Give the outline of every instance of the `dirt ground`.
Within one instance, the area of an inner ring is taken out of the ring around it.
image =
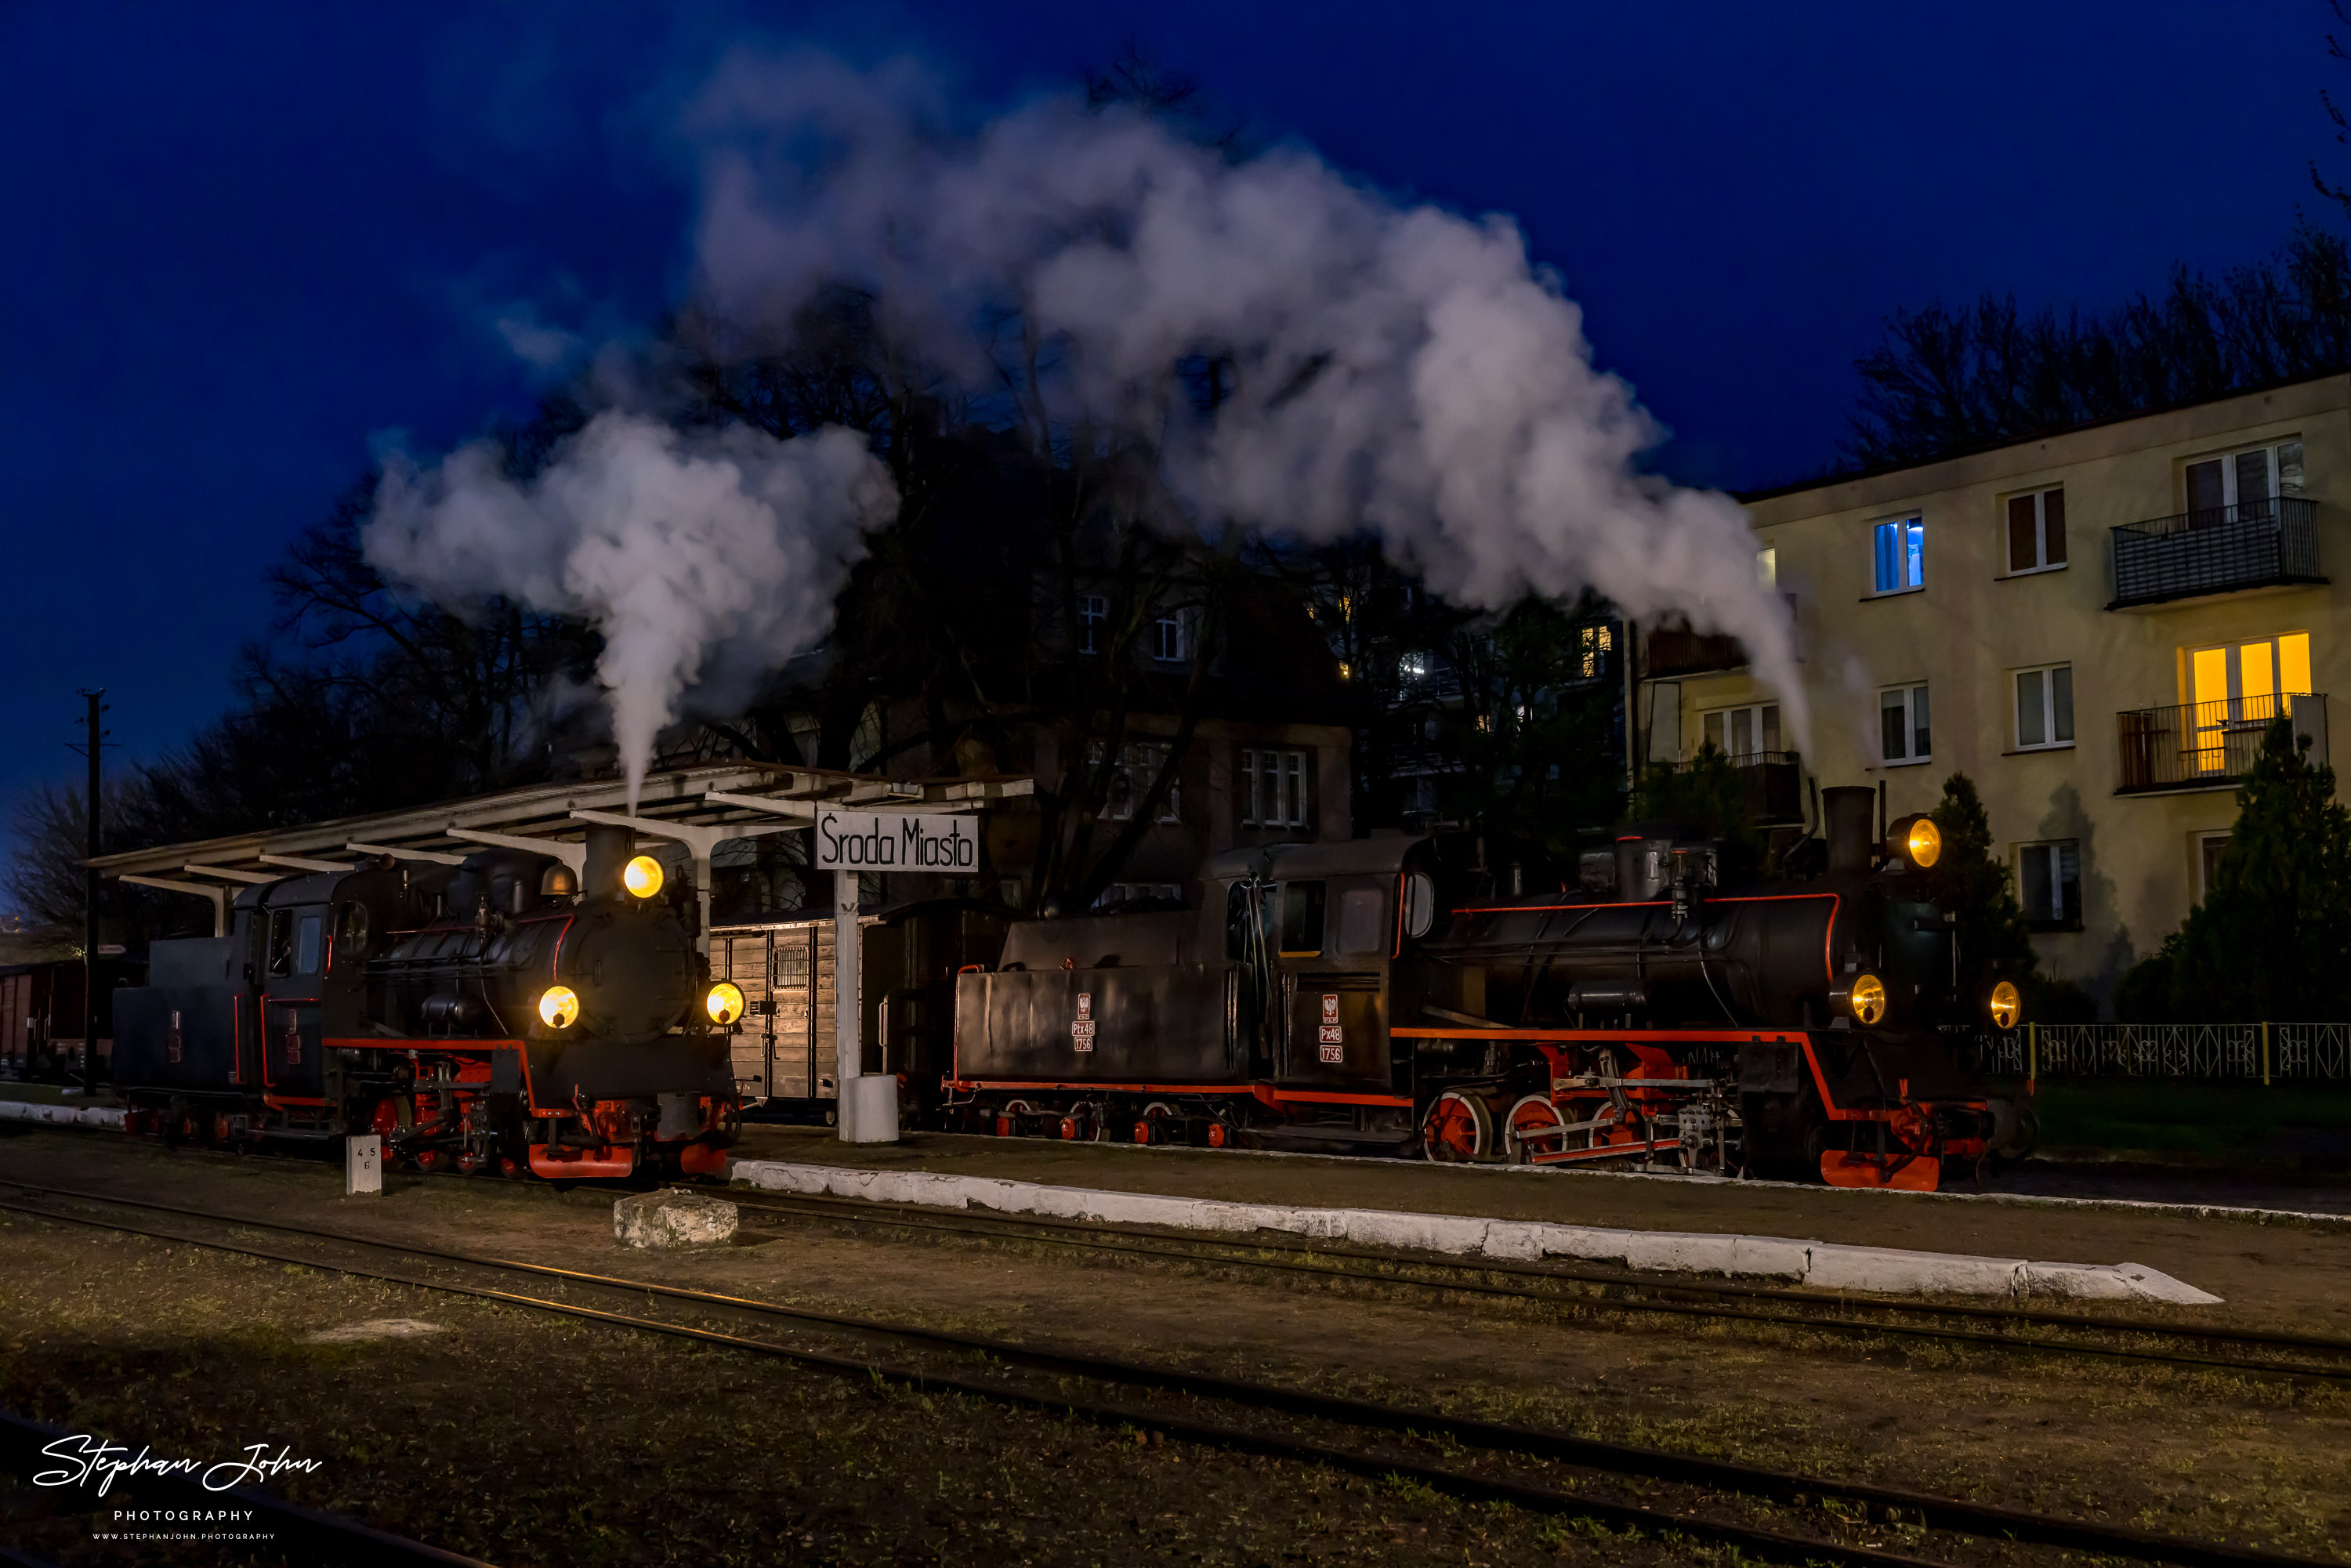
[[[285,1482],[287,1496],[503,1563],[1214,1562],[1683,1563],[1731,1557],[1284,1463],[1222,1454],[954,1396],[923,1395],[538,1313],[0,1214],[0,1406],[61,1425],[199,1455],[281,1441],[325,1468]],[[1512,1301],[1473,1306],[1414,1291],[1296,1281],[1032,1247],[756,1219],[735,1246],[683,1255],[623,1252],[611,1239],[610,1191],[392,1176],[382,1198],[344,1199],[336,1166],[186,1154],[54,1131],[0,1136],[0,1177],[54,1182],[1125,1357],[1395,1399],[1701,1454],[2332,1556],[2351,1540],[2351,1389],[2259,1375],[2127,1367],[1776,1329],[1590,1315]],[[1045,1147],[997,1155],[989,1174],[1224,1194],[1223,1182],[1305,1200],[1807,1235],[1829,1218],[1857,1239],[2145,1262],[2182,1273],[2233,1257],[2275,1315],[2342,1288],[2344,1232],[2103,1214],[1896,1205],[1881,1195],[1786,1195],[1596,1181]],[[7,1545],[62,1563],[268,1560],[117,1552],[89,1525],[18,1483],[0,1503]],[[981,1155],[945,1146],[854,1151],[810,1134],[786,1145],[797,1155],[972,1163]],[[396,1317],[436,1325],[419,1336],[316,1344],[313,1333]],[[855,1343],[737,1321],[720,1327],[856,1353]],[[2034,1224],[2063,1229],[2057,1244],[1995,1246]],[[1984,1563],[2058,1560],[1985,1545]],[[1697,1191],[1710,1224],[1674,1199]]]

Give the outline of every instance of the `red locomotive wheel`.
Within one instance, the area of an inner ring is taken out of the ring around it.
[[[1494,1145],[1492,1114],[1481,1099],[1449,1090],[1433,1103],[1422,1124],[1422,1144],[1426,1158],[1442,1163],[1469,1163],[1488,1157]]]
[[[1559,1108],[1547,1094],[1529,1093],[1513,1104],[1508,1118],[1510,1156],[1518,1164],[1532,1164],[1541,1156],[1555,1155],[1565,1151],[1570,1138]]]

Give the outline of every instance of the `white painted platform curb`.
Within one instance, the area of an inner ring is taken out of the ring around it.
[[[1364,1245],[1525,1261],[1553,1256],[1639,1270],[1778,1279],[1824,1289],[1880,1292],[2030,1296],[2209,1304],[2222,1299],[2141,1265],[2064,1263],[1937,1253],[1730,1234],[1663,1232],[1409,1212],[1247,1204],[914,1172],[862,1170],[790,1162],[737,1161],[730,1167],[734,1179],[761,1189],[905,1204],[1228,1232],[1272,1231]]]
[[[12,1121],[59,1125],[78,1125],[121,1128],[125,1120],[122,1110],[93,1106],[88,1107],[31,1103],[0,1102],[0,1121]]]

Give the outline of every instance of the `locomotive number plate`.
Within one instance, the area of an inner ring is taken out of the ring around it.
[[[1322,1063],[1342,1063],[1343,1060],[1343,1040],[1342,1029],[1336,1025],[1324,1025],[1319,1029],[1320,1059]]]
[[[1090,1019],[1081,1019],[1073,1021],[1071,1029],[1074,1049],[1079,1051],[1091,1051],[1094,1049],[1095,1021]]]

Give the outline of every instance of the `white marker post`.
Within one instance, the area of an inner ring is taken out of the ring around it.
[[[371,1134],[364,1135],[350,1135],[346,1138],[347,1167],[347,1196],[381,1195],[381,1136]]]
[[[922,873],[948,875],[977,874],[979,838],[977,820],[969,815],[854,811],[820,809],[813,822],[816,868],[836,873],[836,1068],[839,1132],[842,1142],[889,1143],[898,1140],[896,1074],[864,1075],[862,1065],[862,953],[858,928],[860,873]]]

